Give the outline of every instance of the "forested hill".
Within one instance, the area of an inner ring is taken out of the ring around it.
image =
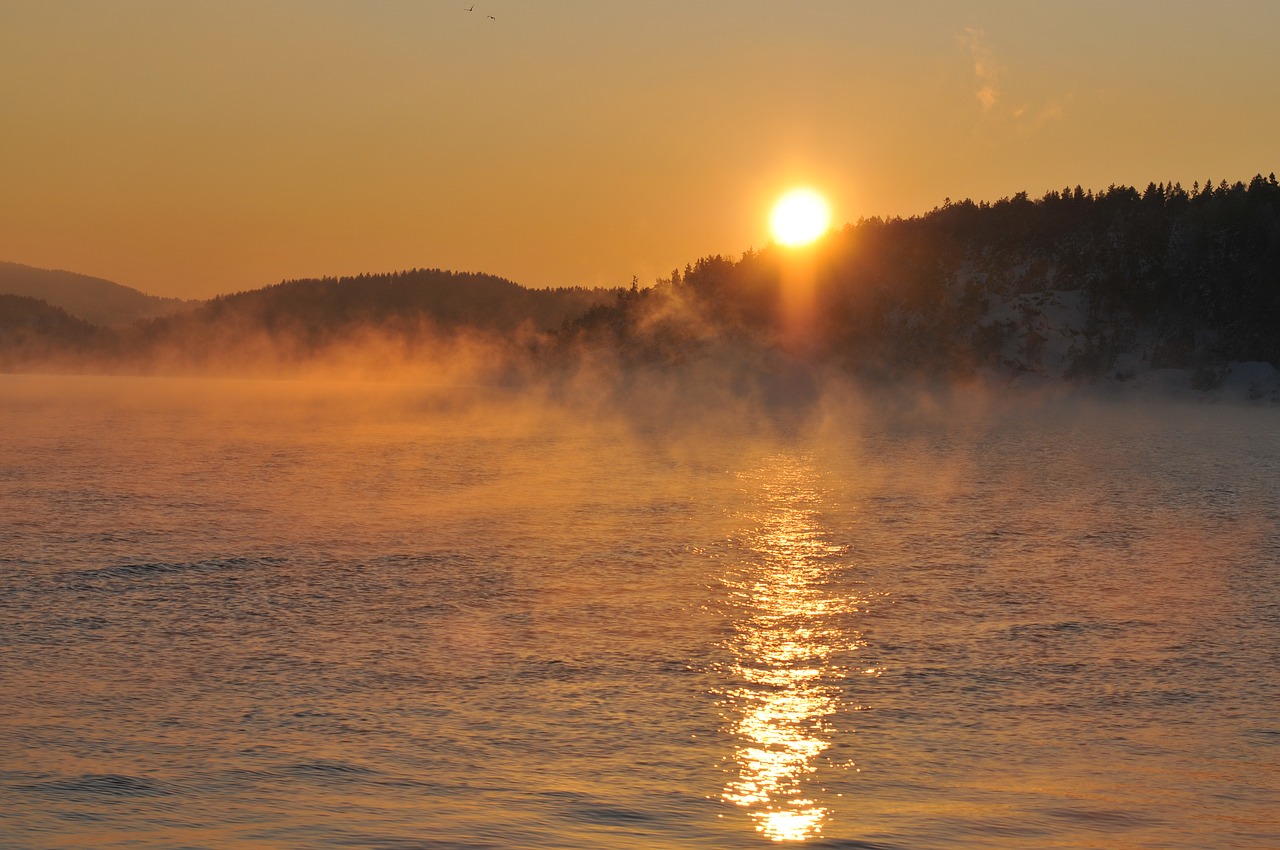
[[[128,334],[126,349],[179,348],[196,357],[213,354],[244,340],[270,338],[290,348],[298,357],[317,352],[332,344],[351,342],[361,335],[375,334],[402,339],[455,336],[465,332],[508,337],[518,331],[543,333],[614,297],[613,291],[579,288],[529,289],[497,276],[432,269],[417,269],[395,273],[294,280],[259,289],[218,297],[188,314],[140,323]]]
[[[649,288],[626,294],[614,306],[592,310],[561,335],[563,346],[615,347],[626,359],[677,362],[722,343],[790,345],[797,353],[863,373],[949,377],[983,371],[1006,375],[1033,373],[1055,378],[1125,381],[1161,369],[1187,369],[1201,386],[1221,381],[1232,363],[1263,362],[1280,367],[1280,187],[1272,174],[1244,184],[1149,185],[1144,191],[1114,186],[1097,193],[1077,187],[1031,199],[1024,193],[992,203],[951,202],[913,219],[861,219],[802,252],[773,246],[735,259],[707,257]],[[786,295],[811,288],[813,320],[799,346],[786,327]]]
[[[534,290],[497,276],[433,269],[416,269],[397,273],[288,281],[269,287],[213,299],[196,319],[215,322],[230,316],[274,326],[288,324],[314,331],[321,329],[337,330],[354,325],[428,321],[441,328],[467,327],[488,331],[509,332],[527,323],[540,331],[554,327],[611,297],[611,293],[577,287]]]
[[[7,370],[34,362],[54,366],[75,363],[80,357],[99,355],[110,346],[112,339],[111,332],[71,315],[67,311],[35,298],[10,294],[0,294],[0,369]]]
[[[1247,375],[1250,396],[1280,398],[1280,188],[1273,174],[1244,183],[1111,187],[1097,193],[1077,187],[1031,199],[1024,193],[994,202],[950,201],[916,218],[861,219],[800,250],[772,246],[734,258],[705,257],[647,288],[533,290],[496,276],[431,269],[355,277],[297,280],[214,299],[187,313],[141,321],[121,331],[78,325],[28,298],[1,303],[0,366],[13,371],[56,361],[60,368],[158,371],[196,369],[234,373],[357,361],[366,375],[394,362],[430,365],[437,358],[505,363],[525,375],[540,369],[613,364],[673,371],[698,362],[730,364],[732,376],[809,364],[887,380],[1032,377],[1076,382],[1174,380],[1197,390],[1236,385]],[[482,345],[483,358],[458,353]]]

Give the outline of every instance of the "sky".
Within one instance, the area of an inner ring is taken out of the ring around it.
[[[810,185],[829,197],[836,225],[864,218],[921,215],[948,198],[986,200],[1053,189],[1249,178],[1279,170],[1280,2],[1081,0],[1069,3],[840,0],[474,0],[396,0],[0,0],[0,260],[96,275],[157,295],[203,298],[295,278],[431,267],[493,273],[533,287],[647,284],[707,254],[737,255],[768,243],[771,201],[793,185]]]

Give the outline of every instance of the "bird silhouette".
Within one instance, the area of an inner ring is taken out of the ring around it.
[[[474,10],[474,4],[471,5],[471,6],[464,10],[470,12]]]
[[[495,20],[496,22],[496,19],[493,15],[489,15],[486,17],[490,20]]]

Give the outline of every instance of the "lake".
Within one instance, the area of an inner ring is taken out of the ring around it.
[[[846,848],[1252,848],[1280,846],[1280,410],[1269,407],[954,392],[917,396],[814,391],[792,409],[642,402],[632,409],[582,394],[394,384],[0,375],[0,848],[599,848],[804,846]]]

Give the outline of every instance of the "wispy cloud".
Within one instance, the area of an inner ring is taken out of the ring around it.
[[[1006,97],[1005,67],[1001,64],[985,31],[975,27],[966,27],[959,33],[958,41],[967,52],[972,63],[974,96],[980,105],[984,116],[1007,123],[1009,127],[1021,133],[1033,133],[1048,125],[1065,119],[1067,106],[1073,98],[1070,93],[1059,94],[1041,103],[1012,100]]]
[[[989,41],[984,31],[978,28],[966,27],[961,34],[961,40],[969,51],[973,62],[973,72],[977,87],[975,95],[982,107],[984,113],[990,113],[997,104],[1000,94],[997,84],[1000,73],[1000,69]]]
[[[1065,120],[1068,106],[1074,98],[1073,94],[1066,93],[1038,105],[1021,105],[1013,109],[1009,113],[1013,120],[1013,128],[1023,135],[1035,133],[1049,125]]]

